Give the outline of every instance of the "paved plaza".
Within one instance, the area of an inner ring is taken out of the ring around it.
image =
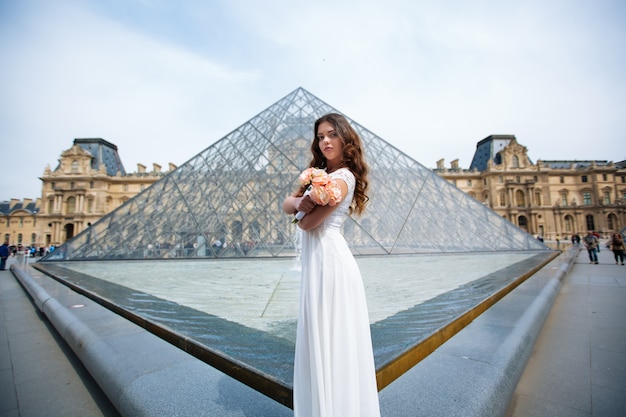
[[[576,258],[573,266],[563,280],[563,284],[534,347],[532,354],[509,406],[506,417],[537,416],[626,416],[626,308],[626,266],[616,266],[609,251],[600,252],[600,265],[589,265],[586,252],[582,251]],[[17,416],[115,416],[119,414],[87,370],[9,271],[1,271],[0,277],[0,417]],[[393,396],[393,389],[381,391],[381,410],[383,416],[408,416],[396,413],[390,404],[404,400]],[[229,415],[254,416],[253,411],[243,409]],[[419,416],[423,415],[417,407],[412,415]],[[284,409],[279,415],[290,415]]]

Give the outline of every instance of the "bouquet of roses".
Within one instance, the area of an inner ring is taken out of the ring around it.
[[[301,186],[306,186],[307,188],[303,196],[309,195],[314,202],[318,205],[328,205],[333,206],[340,202],[342,198],[341,190],[339,186],[330,176],[325,170],[316,168],[308,168],[299,175],[299,181]],[[298,212],[295,217],[292,223],[296,223],[304,217],[306,213],[302,212]]]

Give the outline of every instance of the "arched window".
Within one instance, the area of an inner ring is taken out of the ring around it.
[[[513,155],[512,160],[512,167],[515,168],[519,168],[519,159],[517,155]]]
[[[526,230],[527,228],[528,222],[526,217],[524,216],[519,216],[518,219],[518,226],[523,229]]]
[[[615,214],[611,213],[607,216],[607,228],[610,230],[616,230],[617,228],[617,218]]]
[[[232,221],[231,228],[233,236],[233,240],[237,241],[241,241],[243,233],[242,222],[238,220]]]
[[[259,241],[261,236],[261,226],[259,222],[255,220],[250,225],[249,230],[250,238],[254,241]]]
[[[74,213],[76,209],[76,201],[74,197],[69,197],[67,200],[67,213]]]
[[[521,190],[517,190],[516,193],[516,206],[519,207],[524,207],[525,205],[525,196],[523,191]]]
[[[79,173],[79,162],[77,160],[73,160],[71,164],[71,172],[74,173]]]
[[[587,230],[595,230],[595,224],[593,215],[586,215],[586,220]]]
[[[543,205],[542,204],[541,193],[540,191],[536,191],[535,194],[535,204],[539,206]]]
[[[506,204],[506,194],[504,190],[501,190],[499,194],[499,198],[500,206],[505,206]]]
[[[54,205],[54,201],[53,199],[49,199],[48,202],[47,213],[49,214],[53,212]]]
[[[564,219],[565,226],[565,230],[568,232],[572,232],[574,223],[573,217],[570,215],[566,215]]]

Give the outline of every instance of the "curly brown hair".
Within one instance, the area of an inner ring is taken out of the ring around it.
[[[313,158],[308,167],[327,168],[327,162],[321,151],[317,137],[318,126],[325,121],[331,124],[341,139],[343,144],[343,157],[342,166],[347,167],[355,175],[356,183],[353,199],[350,206],[349,213],[355,213],[360,216],[364,211],[369,198],[366,193],[369,187],[369,183],[367,177],[369,170],[368,166],[365,160],[364,151],[360,137],[344,116],[336,113],[330,113],[319,118],[314,125],[313,140],[311,146],[311,150]]]

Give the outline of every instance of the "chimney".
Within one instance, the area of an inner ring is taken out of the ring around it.
[[[459,169],[459,161],[460,160],[456,159],[452,161],[451,162],[451,169],[455,170]]]
[[[160,173],[161,171],[161,165],[157,164],[158,163],[153,163],[153,172]]]
[[[138,163],[137,166],[138,173],[145,173],[146,171],[146,166],[140,163]]]
[[[175,164],[174,164],[170,162],[169,165],[169,171],[173,171],[178,168],[177,167]]]
[[[444,164],[444,160],[443,158],[439,160],[438,160],[436,164],[437,164],[437,169],[439,170],[443,170],[445,169]]]

